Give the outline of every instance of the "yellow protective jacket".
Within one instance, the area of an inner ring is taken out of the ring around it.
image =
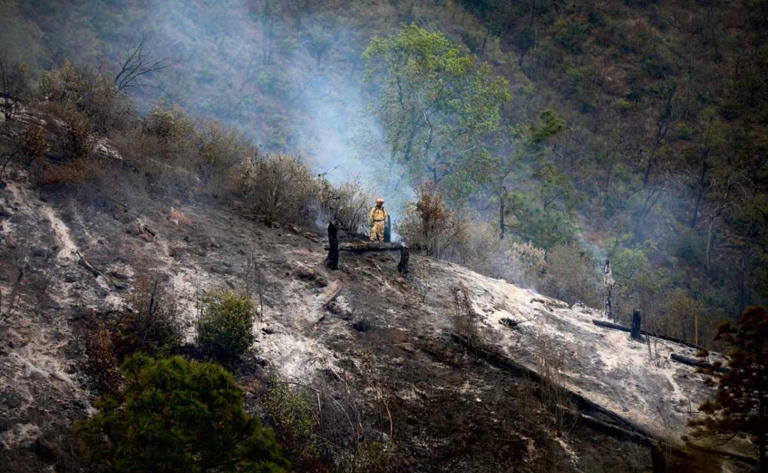
[[[385,222],[387,219],[387,213],[382,207],[374,206],[370,213],[370,220],[372,224],[375,222]]]

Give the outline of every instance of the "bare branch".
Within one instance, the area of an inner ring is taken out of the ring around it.
[[[149,85],[138,80],[141,78],[163,70],[175,65],[177,61],[170,58],[164,58],[156,60],[145,58],[145,49],[146,37],[144,36],[125,60],[120,70],[116,75],[113,81],[119,92],[129,88],[135,88],[146,87]]]

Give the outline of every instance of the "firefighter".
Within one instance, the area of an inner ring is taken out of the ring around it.
[[[383,243],[384,239],[385,227],[388,216],[383,207],[383,200],[380,196],[376,201],[376,206],[371,210],[370,215],[371,230],[370,237],[370,241],[372,242],[378,239],[380,244]]]

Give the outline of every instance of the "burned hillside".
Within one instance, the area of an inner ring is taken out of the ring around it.
[[[145,163],[143,155],[120,152],[126,142],[100,141],[89,154],[87,178],[67,176],[51,183],[52,168],[62,172],[61,128],[53,116],[24,105],[13,121],[4,123],[2,149],[9,157],[20,136],[39,125],[49,145],[34,162],[18,155],[5,167],[0,195],[2,326],[0,370],[0,463],[10,471],[79,471],[85,467],[72,434],[72,422],[93,413],[93,401],[106,389],[98,383],[104,366],[93,349],[95,334],[128,306],[138,287],[150,280],[162,288],[174,305],[183,339],[175,351],[191,359],[205,359],[195,341],[202,297],[211,291],[228,290],[247,295],[255,303],[254,342],[241,357],[224,361],[246,393],[246,407],[273,427],[298,471],[639,471],[739,471],[751,462],[737,443],[724,454],[692,449],[680,440],[687,418],[712,391],[696,368],[670,360],[671,353],[694,358],[695,350],[685,345],[650,337],[640,344],[625,333],[595,326],[601,312],[578,304],[570,305],[529,290],[412,251],[407,275],[398,271],[399,254],[387,252],[342,253],[338,271],[327,268],[326,230],[315,222],[288,223],[280,218],[293,211],[299,220],[308,206],[283,207],[274,215],[255,212],[248,200],[256,190],[217,184],[218,175],[204,181],[180,164]],[[309,428],[296,430],[296,412],[305,412],[298,423]],[[312,185],[313,177],[304,173],[302,183]]]

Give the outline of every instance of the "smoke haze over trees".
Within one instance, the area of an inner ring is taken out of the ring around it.
[[[444,151],[451,152],[464,145],[478,146],[481,152],[460,156],[469,167],[452,170],[442,190],[458,214],[467,214],[484,239],[475,239],[462,253],[492,251],[493,257],[476,266],[500,276],[511,264],[498,255],[515,254],[527,243],[547,251],[547,263],[525,271],[527,283],[570,300],[596,301],[599,283],[573,290],[558,280],[554,260],[585,265],[594,279],[598,259],[611,258],[616,284],[616,310],[627,317],[638,306],[655,327],[690,341],[704,343],[720,318],[737,318],[746,306],[768,296],[768,214],[766,129],[768,2],[757,0],[718,3],[577,1],[563,5],[558,2],[420,1],[257,1],[185,2],[83,0],[65,2],[0,0],[0,46],[4,67],[17,72],[25,62],[31,72],[72,64],[100,70],[113,78],[140,43],[145,63],[165,66],[126,88],[144,113],[158,103],[180,106],[195,119],[216,119],[239,130],[263,150],[303,155],[315,171],[336,182],[358,177],[371,195],[383,195],[395,216],[413,196],[413,186],[428,175],[410,168],[398,156],[392,127],[377,107],[377,88],[385,79],[380,73],[366,83],[363,53],[374,37],[387,38],[415,29],[439,36],[443,50],[452,50],[504,86],[496,92],[492,124],[477,122],[471,144],[445,132]],[[465,95],[461,106],[477,102]]]

